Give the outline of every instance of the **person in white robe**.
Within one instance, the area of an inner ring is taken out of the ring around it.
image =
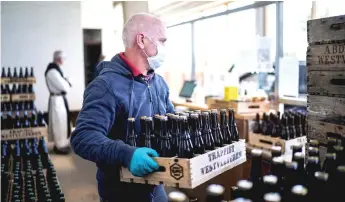
[[[60,154],[69,154],[71,150],[70,148],[69,139],[71,132],[71,123],[69,109],[67,100],[66,95],[70,90],[72,86],[70,82],[65,78],[62,71],[60,67],[62,66],[65,58],[62,51],[55,51],[53,55],[53,62],[49,64],[46,70],[45,74],[46,82],[48,89],[50,93],[48,111],[49,122],[48,127],[48,139],[53,140],[54,142],[54,149],[55,153]]]

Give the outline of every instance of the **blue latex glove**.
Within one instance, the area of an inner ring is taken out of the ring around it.
[[[144,147],[142,148],[137,148],[134,152],[130,163],[129,170],[134,176],[141,177],[146,175],[154,171],[159,169],[159,165],[150,157],[159,157],[158,153],[154,150],[149,148]]]

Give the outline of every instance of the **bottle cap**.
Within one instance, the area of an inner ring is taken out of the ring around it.
[[[170,192],[168,195],[168,197],[169,201],[173,202],[177,201],[175,202],[182,202],[186,201],[187,197],[185,194],[179,191],[172,191],[174,192]]]
[[[285,162],[286,169],[287,168],[292,170],[296,170],[298,166],[298,163],[294,161],[292,162]]]
[[[224,187],[221,185],[216,184],[212,184],[207,187],[207,191],[208,195],[216,195],[214,196],[222,195],[224,192]]]
[[[314,147],[318,147],[319,145],[319,141],[315,140],[310,140],[309,143],[310,146]]]
[[[272,158],[272,163],[276,165],[277,164],[284,164],[284,158],[281,156],[277,157]]]
[[[135,119],[133,118],[128,118],[128,121],[133,122],[135,122]]]
[[[252,149],[251,151],[251,155],[254,156],[258,157],[261,156],[263,151],[260,149]]]
[[[293,191],[291,192],[297,195],[301,195],[303,196],[307,195],[308,191],[307,188],[303,187],[305,186],[300,185],[297,185],[293,186],[291,191]]]
[[[310,158],[309,156],[307,160],[308,164],[311,163],[315,163],[315,164],[319,162],[319,158],[314,156],[311,156]]]
[[[251,181],[245,180],[241,180],[237,182],[237,187],[240,189],[245,190],[249,190],[253,187],[253,183]]]
[[[276,184],[278,180],[277,176],[273,175],[265,175],[264,177],[263,175],[263,180],[265,184],[272,184],[272,185]]]
[[[304,157],[304,156],[302,152],[297,152],[294,154],[294,158],[299,159],[303,159]]]
[[[281,197],[279,193],[268,193],[264,195],[264,200],[267,202],[279,202],[281,201]]]
[[[252,200],[244,198],[236,198],[236,199],[231,202],[252,202]]]
[[[322,172],[316,171],[318,172],[315,172],[314,176],[319,180],[323,181],[327,181],[329,176],[328,173]]]
[[[329,159],[336,160],[336,153],[327,153],[326,155],[326,159]]]

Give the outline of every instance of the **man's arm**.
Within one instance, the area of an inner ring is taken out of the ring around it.
[[[50,69],[47,74],[47,79],[52,82],[51,83],[54,87],[55,88],[62,92],[66,92],[65,93],[69,91],[71,86],[70,86],[69,82],[64,79],[57,70],[53,69]]]
[[[120,163],[125,166],[128,167],[135,148],[130,146],[119,140],[112,140],[107,137],[107,135],[111,128],[115,120],[116,102],[115,97],[104,81],[100,79],[96,79],[86,88],[84,95],[84,101],[82,109],[79,114],[77,119],[76,128],[71,137],[71,144],[74,151],[76,153],[83,158],[97,163],[116,164]]]

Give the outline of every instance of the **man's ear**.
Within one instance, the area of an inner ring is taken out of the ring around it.
[[[142,34],[138,34],[136,37],[136,42],[140,49],[144,49],[144,35]]]

